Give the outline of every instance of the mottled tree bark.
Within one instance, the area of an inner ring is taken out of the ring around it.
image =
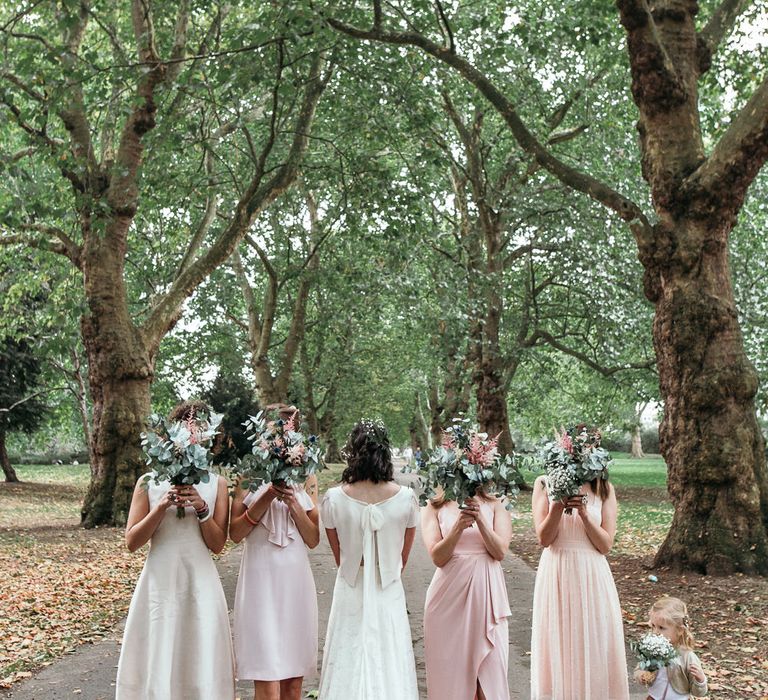
[[[632,93],[640,114],[639,124],[643,174],[650,187],[658,222],[650,227],[634,228],[645,273],[645,293],[656,308],[652,330],[665,413],[660,428],[660,447],[669,468],[668,489],[676,510],[668,536],[656,556],[655,564],[719,575],[740,571],[768,574],[768,488],[763,441],[755,416],[756,372],[746,356],[734,298],[728,255],[728,241],[749,184],[768,156],[768,87],[764,82],[742,114],[736,118],[710,155],[706,156],[698,113],[698,80],[709,65],[711,50],[695,27],[697,4],[688,0],[668,0],[656,3],[652,11],[641,0],[618,0],[621,20],[627,32],[632,75]]]

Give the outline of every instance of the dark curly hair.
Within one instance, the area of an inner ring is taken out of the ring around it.
[[[347,467],[342,474],[341,481],[345,483],[353,483],[359,481],[369,480],[375,483],[392,481],[394,477],[390,443],[386,429],[380,421],[374,421],[363,419],[354,426],[341,453],[347,461]]]

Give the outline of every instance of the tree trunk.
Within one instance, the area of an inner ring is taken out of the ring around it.
[[[637,424],[632,428],[631,449],[631,454],[632,458],[640,459],[645,457],[642,445],[642,432],[641,425]]]
[[[768,574],[768,540],[766,536],[768,497],[763,439],[756,419],[754,400],[758,384],[756,372],[746,356],[733,296],[724,231],[706,220],[675,231],[679,253],[670,256],[661,274],[653,332],[665,410],[660,429],[660,447],[669,468],[668,490],[676,509],[670,533],[657,554],[655,564],[712,574],[728,574],[738,571]],[[694,265],[684,265],[682,257],[692,250],[697,253]]]
[[[660,428],[660,448],[668,467],[668,489],[675,511],[671,528],[655,559],[655,564],[719,575],[737,572],[768,574],[768,480],[762,436],[757,423],[754,399],[758,384],[756,372],[746,356],[734,298],[728,259],[728,241],[749,186],[768,155],[764,106],[750,102],[733,119],[721,139],[707,156],[700,124],[697,87],[700,77],[709,67],[709,51],[696,30],[696,3],[667,0],[649,12],[646,5],[635,0],[619,0],[618,5],[625,30],[632,74],[632,93],[640,114],[638,123],[643,176],[650,186],[658,224],[633,227],[645,272],[644,291],[655,307],[653,330],[664,416]],[[768,83],[752,96],[759,103]]]
[[[92,436],[91,425],[91,418],[88,404],[87,391],[82,371],[82,365],[79,352],[77,348],[72,348],[71,354],[74,370],[73,374],[77,385],[76,394],[77,404],[83,430],[84,441],[90,454],[91,451]],[[91,467],[91,474],[93,474],[93,467]]]
[[[108,235],[103,240],[98,238],[85,248],[83,269],[89,312],[81,319],[81,329],[88,360],[88,374],[93,410],[90,456],[92,477],[81,512],[81,521],[85,527],[125,525],[136,480],[145,469],[145,461],[140,445],[140,434],[151,411],[150,388],[154,370],[154,355],[141,333],[130,320],[122,270],[123,261],[119,251],[108,249],[113,244]]]
[[[0,465],[2,468],[6,482],[18,483],[19,480],[15,471],[10,462],[6,447],[6,434],[4,429],[0,429]]]
[[[442,440],[442,432],[445,426],[444,421],[451,418],[445,415],[445,407],[440,399],[436,380],[429,385],[429,403],[430,425],[430,432],[433,445],[440,445]]]
[[[337,440],[333,434],[325,435],[326,447],[324,457],[325,463],[342,463],[343,459]]]
[[[507,405],[500,368],[489,367],[486,363],[485,370],[475,379],[477,403],[477,416],[479,427],[491,437],[498,437],[498,449],[500,454],[513,456],[515,445],[510,432]],[[515,478],[516,485],[522,490],[529,489],[521,472],[516,469]]]

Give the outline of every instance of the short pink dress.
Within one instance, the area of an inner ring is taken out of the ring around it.
[[[316,590],[308,556],[308,550],[285,504],[275,499],[257,525],[245,539],[234,604],[234,642],[237,679],[273,681],[297,677],[312,677],[317,672],[318,628],[318,614]],[[308,494],[297,487],[296,498],[307,512],[315,507]],[[243,501],[247,508],[266,488],[266,484],[256,492],[248,494]]]
[[[543,549],[536,575],[533,604],[531,656],[531,700],[629,700],[629,691],[621,611],[617,592],[607,559],[591,544],[578,513],[562,514],[557,537],[551,545]],[[602,500],[586,488],[588,518],[597,523],[602,523]]]
[[[487,700],[509,700],[508,677],[508,618],[511,614],[502,564],[490,556],[475,525],[463,531],[448,563],[436,570],[427,592],[424,616],[424,638],[428,699],[433,700],[474,700],[478,681]],[[441,533],[448,533],[460,514],[456,502],[448,502],[437,511]],[[481,512],[488,522],[494,522],[494,509],[490,503],[481,502]]]

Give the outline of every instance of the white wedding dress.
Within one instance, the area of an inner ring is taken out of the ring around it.
[[[404,591],[400,576],[402,547],[406,528],[415,527],[419,516],[418,502],[411,488],[402,487],[394,496],[376,504],[370,504],[354,499],[337,486],[327,492],[321,505],[322,527],[337,530],[341,551],[341,563],[337,576],[325,643],[319,694],[319,700],[419,700],[413,649]]]
[[[116,700],[229,700],[235,697],[234,661],[226,600],[216,567],[201,534],[199,523],[193,508],[188,507],[184,518],[176,518],[176,507],[170,507],[151,538],[149,553],[132,598],[124,633],[117,675]],[[217,477],[213,475],[208,484],[199,484],[196,488],[213,513],[215,507],[218,484]],[[154,507],[170,487],[168,481],[157,485],[150,480],[148,493],[150,508]]]

